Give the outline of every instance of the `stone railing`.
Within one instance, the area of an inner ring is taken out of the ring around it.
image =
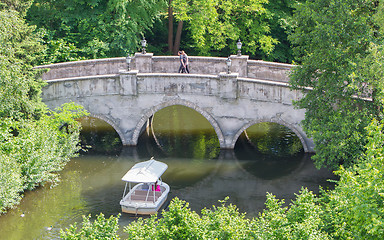
[[[120,70],[128,68],[124,57],[113,58],[89,60],[61,63],[35,67],[39,69],[45,68],[50,70],[42,75],[43,80],[50,80],[66,78],[102,75],[118,74]],[[288,72],[292,69],[293,65],[255,60],[249,60],[248,56],[244,56],[231,55],[230,58],[232,62],[230,70],[237,73],[239,77],[258,79],[281,82],[288,82]],[[151,53],[144,54],[136,53],[131,62],[131,69],[137,70],[141,73],[177,73],[180,65],[178,56],[155,56]],[[189,56],[190,68],[190,72],[196,74],[203,74],[216,75],[227,71],[226,58],[214,57],[209,57]]]

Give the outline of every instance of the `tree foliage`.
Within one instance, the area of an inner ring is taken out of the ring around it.
[[[0,213],[4,212],[9,208],[18,203],[20,199],[20,194],[25,190],[31,190],[40,185],[50,183],[54,183],[58,181],[58,172],[63,168],[70,158],[76,156],[76,152],[80,149],[78,148],[80,125],[74,120],[85,114],[80,106],[72,104],[66,104],[61,108],[42,115],[38,120],[30,119],[24,119],[16,121],[9,118],[5,118],[0,121],[1,126],[0,133],[2,137],[0,141],[0,166],[2,167],[0,173],[0,183],[2,187],[0,191]]]
[[[360,163],[347,170],[342,167],[337,173],[340,178],[334,191],[331,191],[322,199],[325,211],[323,216],[326,230],[329,231],[331,236],[336,239],[382,239],[384,235],[383,229],[384,225],[384,193],[384,181],[383,177],[384,167],[384,144],[383,123],[379,124],[377,120],[373,120],[371,124],[366,128],[368,135],[368,142],[365,148],[365,152]]]
[[[236,52],[236,42],[239,38],[244,44],[244,51],[254,54],[258,49],[267,54],[273,51],[274,46],[278,41],[269,35],[270,29],[267,20],[271,17],[269,12],[266,8],[267,0],[226,1],[208,0],[195,0],[191,1],[173,0],[172,3],[176,19],[188,22],[188,29],[196,47],[200,54],[206,55],[213,51],[219,51],[224,48],[230,43],[231,49]]]
[[[269,61],[279,62],[286,63],[290,63],[294,60],[292,50],[291,44],[288,40],[288,33],[291,32],[294,27],[294,23],[292,19],[293,14],[294,10],[294,6],[300,2],[304,2],[301,0],[275,0],[269,2],[266,7],[270,13],[270,17],[268,23],[270,28],[270,32],[269,34],[272,38],[277,40],[277,42],[274,46],[273,51],[269,53],[267,53],[260,51],[256,52],[255,56],[250,55],[254,58]]]
[[[327,232],[322,229],[322,221],[321,217],[323,210],[319,204],[316,196],[311,192],[304,188],[296,196],[296,200],[292,201],[289,207],[284,205],[284,200],[278,200],[271,194],[267,194],[266,208],[252,224],[252,228],[254,228],[254,232],[252,236],[255,239],[330,239]]]
[[[0,3],[0,9],[4,10],[8,10],[15,11],[19,13],[21,17],[24,17],[27,11],[31,5],[33,1],[34,0],[2,0]]]
[[[61,62],[93,58],[111,57],[122,56],[137,50],[139,42],[144,34],[150,40],[148,50],[160,54],[176,54],[182,43],[182,48],[193,54],[225,56],[236,52],[236,41],[240,38],[244,44],[243,52],[260,59],[284,62],[292,62],[292,55],[286,32],[292,28],[291,17],[293,10],[293,5],[297,0],[283,0],[268,2],[268,0],[226,1],[211,0],[207,1],[196,0],[187,2],[183,1],[155,0],[141,0],[137,1],[127,0],[63,1],[49,1],[35,0],[27,13],[28,22],[36,26],[44,38],[44,45],[48,45],[43,63]],[[177,25],[177,32],[172,29]],[[174,24],[174,16],[178,23]],[[164,27],[168,20],[168,28]]]
[[[2,10],[0,13],[0,99],[0,117],[8,117],[17,118],[30,117],[33,115],[38,115],[41,111],[43,107],[39,102],[39,96],[43,82],[35,78],[35,73],[31,71],[32,65],[39,61],[40,53],[43,48],[39,42],[39,37],[33,34],[34,28],[25,24],[23,19],[19,17],[18,12],[11,10]]]
[[[260,0],[238,1],[218,1],[214,0],[206,1],[197,0],[191,1],[172,0],[172,12],[177,20],[184,23],[181,47],[189,53],[199,55],[227,56],[231,54],[235,54],[237,50],[236,45],[238,38],[243,42],[242,53],[247,54],[252,58],[281,62],[291,63],[293,59],[290,43],[287,38],[288,34],[293,28],[292,17],[294,5],[302,0],[280,0],[276,1]]]
[[[8,209],[19,203],[21,197],[19,193],[23,191],[23,180],[20,167],[14,159],[6,154],[0,152],[0,182],[1,186],[0,191],[0,214],[4,212]]]
[[[384,160],[384,134],[383,123],[374,120],[366,127],[367,137],[367,143],[364,149],[364,153],[361,157],[359,163],[347,169],[342,166],[336,173],[340,178],[336,183],[335,190],[323,191],[320,197],[315,197],[306,190],[302,191],[292,203],[289,208],[283,207],[281,203],[268,195],[267,204],[267,209],[259,218],[256,225],[260,232],[264,234],[262,239],[382,239],[384,235],[383,229],[384,225],[384,196],[383,192],[384,188],[383,172]],[[292,236],[290,238],[284,237],[284,234]]]
[[[296,102],[297,107],[306,109],[306,115],[302,125],[308,136],[314,139],[316,155],[312,158],[316,161],[317,166],[328,166],[337,170],[340,163],[350,166],[357,160],[362,153],[366,142],[366,133],[365,128],[374,116],[381,117],[382,102],[382,85],[384,81],[383,66],[382,38],[378,31],[379,27],[375,22],[373,16],[377,10],[377,2],[372,0],[368,1],[352,0],[345,1],[321,0],[315,0],[298,5],[294,18],[297,24],[296,28],[289,38],[295,46],[294,51],[300,64],[293,70],[290,83],[293,89],[300,89],[305,91],[305,95],[302,99]],[[303,89],[307,87],[311,88],[307,92]]]
[[[230,204],[226,205],[228,199],[221,201],[221,205],[217,207],[213,205],[212,209],[203,209],[200,215],[190,209],[188,203],[175,197],[171,202],[167,211],[163,211],[161,217],[155,215],[147,219],[140,219],[132,223],[124,229],[128,235],[128,239],[249,239],[250,229],[250,220],[245,218],[245,214],[240,213],[235,205]]]
[[[34,33],[34,28],[27,25],[22,17],[23,13],[16,12],[18,1],[8,1],[15,4],[3,8],[0,12],[0,137],[0,213],[4,212],[19,202],[23,191],[33,189],[37,186],[57,180],[58,173],[78,150],[79,133],[80,127],[75,119],[85,114],[81,107],[73,104],[67,104],[55,111],[49,111],[42,102],[40,97],[41,89],[44,84],[41,79],[37,78],[38,73],[32,69],[33,64],[39,61],[40,54],[44,48],[40,43],[40,37]]]
[[[119,227],[118,224],[119,215],[115,217],[111,215],[107,220],[101,212],[93,222],[93,224],[90,220],[91,216],[83,217],[82,227],[78,231],[76,223],[65,230],[61,230],[61,239],[68,240],[94,239],[103,240],[116,240],[120,239],[117,234],[117,231]]]
[[[24,182],[24,189],[32,190],[37,186],[49,182],[54,182],[57,178],[57,172],[63,169],[63,168],[70,158],[76,156],[76,152],[79,150],[78,139],[80,128],[79,124],[74,120],[84,115],[81,107],[73,104],[65,104],[62,109],[57,109],[56,112],[50,111],[50,116],[45,114],[38,120],[24,120],[17,122],[16,121],[12,130],[17,132],[17,136],[12,136],[7,139],[7,143],[2,146],[1,150],[7,153],[15,159],[20,167]]]
[[[140,40],[144,31],[149,29],[153,24],[154,19],[158,16],[161,11],[165,11],[166,5],[166,0],[139,0],[135,1],[127,0],[106,0],[84,1],[80,0],[70,1],[61,0],[57,1],[36,0],[28,11],[27,18],[31,24],[36,25],[44,34],[45,43],[48,47],[45,57],[45,63],[75,60],[85,58],[97,58],[123,56],[130,52],[134,52],[137,48]]]

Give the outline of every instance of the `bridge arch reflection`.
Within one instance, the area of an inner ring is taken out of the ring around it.
[[[200,114],[210,123],[214,130],[216,134],[220,144],[220,146],[224,145],[224,136],[218,124],[214,118],[206,111],[195,104],[191,102],[181,99],[174,99],[167,101],[152,107],[146,111],[145,111],[143,115],[137,124],[133,134],[133,141],[136,145],[139,137],[142,132],[145,125],[150,118],[154,116],[155,113],[167,107],[177,105],[185,106],[194,110]]]
[[[251,121],[246,124],[234,135],[233,144],[234,145],[235,145],[239,138],[241,134],[247,130],[250,127],[256,124],[262,123],[264,122],[275,123],[286,127],[296,134],[297,137],[299,138],[305,152],[308,152],[308,146],[304,138],[304,137],[299,130],[294,127],[293,125],[286,122],[281,119],[275,118],[271,118],[273,119],[259,119]]]
[[[100,115],[91,114],[89,115],[78,119],[82,126],[80,137],[80,141],[82,146],[82,150],[86,151],[97,152],[102,152],[118,154],[121,150],[122,146],[122,133],[119,129],[114,122]]]

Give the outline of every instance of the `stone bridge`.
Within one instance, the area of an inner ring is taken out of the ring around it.
[[[166,107],[174,105],[182,105],[193,109],[202,115],[210,122],[216,133],[222,149],[232,149],[241,133],[249,127],[260,122],[274,122],[285,126],[292,130],[300,138],[305,152],[313,152],[314,148],[313,141],[307,137],[300,126],[300,122],[304,119],[305,110],[293,108],[292,101],[300,98],[303,94],[298,91],[291,91],[288,85],[288,73],[293,66],[286,64],[274,63],[248,59],[248,56],[229,56],[232,61],[229,74],[227,71],[226,58],[212,57],[189,57],[191,74],[176,73],[179,67],[178,56],[154,56],[150,53],[144,54],[136,53],[130,65],[132,70],[128,71],[125,58],[117,58],[89,60],[54,64],[36,67],[50,69],[41,77],[49,83],[43,90],[43,101],[51,108],[55,108],[66,102],[75,102],[84,106],[92,116],[108,122],[118,133],[124,145],[136,145],[139,137],[148,120],[158,111]]]

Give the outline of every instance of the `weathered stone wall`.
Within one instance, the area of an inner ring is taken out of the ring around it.
[[[288,75],[291,70],[293,67],[293,65],[280,63],[276,63],[261,61],[252,60],[248,60],[247,69],[248,67],[248,78],[253,78],[267,80],[275,81],[277,80],[281,82],[287,82],[289,81],[289,77]]]
[[[126,69],[126,65],[125,58],[110,58],[106,59],[89,60],[69,62],[38,66],[34,68],[41,69],[49,69],[49,71],[43,74],[42,77],[43,80],[51,80],[56,79],[77,77],[86,76],[104,75],[113,74],[117,74],[119,71],[119,69]]]
[[[121,88],[119,81],[119,75],[104,75],[88,77],[84,77],[70,78],[55,80],[48,80],[48,86],[43,89],[42,97],[44,101],[48,101],[62,98],[66,99],[79,98],[84,98],[92,96],[111,95],[120,94]]]

